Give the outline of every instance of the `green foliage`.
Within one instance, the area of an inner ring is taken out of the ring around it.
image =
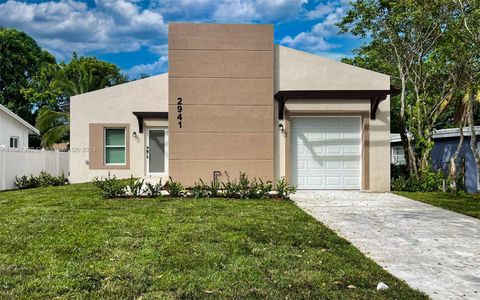
[[[36,188],[40,186],[37,178],[32,175],[30,175],[30,177],[24,175],[20,177],[15,176],[15,186],[19,189],[27,189]]]
[[[256,192],[256,197],[260,199],[266,199],[270,197],[270,192],[272,192],[273,186],[272,182],[270,181],[263,181],[262,179],[258,179],[256,182],[255,188]]]
[[[131,195],[136,196],[141,196],[143,191],[142,192],[142,188],[144,184],[144,179],[137,179],[133,177],[133,175],[132,174],[127,185]]]
[[[181,197],[185,195],[185,190],[183,186],[180,182],[175,181],[170,177],[169,176],[169,181],[166,182],[164,186],[164,189],[168,192],[171,197]]]
[[[124,199],[105,201],[92,184],[88,183],[29,191],[9,191],[0,193],[0,214],[2,222],[0,228],[0,299],[188,299],[365,299],[374,300],[397,299],[429,299],[426,295],[411,288],[403,281],[393,276],[349,243],[289,201],[262,200],[228,201],[221,199],[184,200],[180,199],[154,199],[135,201]],[[387,291],[378,292],[375,287],[381,281],[390,286]],[[355,289],[346,288],[355,284]]]
[[[118,180],[115,175],[111,176],[109,173],[108,176],[104,178],[95,177],[92,181],[95,186],[101,190],[103,197],[109,199],[111,198],[122,197],[126,195],[127,186],[126,182],[122,180]]]
[[[227,178],[227,181],[221,183],[223,187],[223,195],[227,198],[233,198],[231,199],[237,198],[239,197],[240,187],[236,180],[234,180],[232,181],[229,176],[227,172],[226,174]]]
[[[160,179],[161,180],[157,183],[153,184],[150,182],[145,182],[145,185],[147,196],[154,198],[156,197],[160,197],[162,196],[161,192],[163,187],[162,184],[162,180]]]
[[[475,218],[480,219],[480,194],[475,194],[475,195],[463,193],[455,194],[439,192],[396,192],[396,194],[429,204],[435,206],[470,216]]]
[[[395,164],[391,164],[391,176],[392,180],[401,177],[407,178],[409,176],[408,169],[407,165]]]
[[[55,111],[47,107],[41,108],[36,121],[36,126],[39,130],[42,136],[42,140],[41,143],[43,147],[51,147],[54,143],[68,141],[69,139],[69,124],[70,118],[68,112],[60,111]]]
[[[0,27],[0,102],[19,116],[30,122],[34,121],[33,109],[36,103],[44,101],[42,95],[36,95],[41,99],[32,99],[23,93],[24,91],[35,87],[35,80],[42,68],[55,63],[55,58],[49,53],[41,49],[33,38],[22,32],[13,29]]]
[[[62,91],[65,98],[76,95],[96,90],[126,82],[127,78],[121,74],[120,69],[115,65],[98,59],[94,57],[80,57],[74,52],[69,63],[60,63],[54,79],[53,84]]]
[[[76,53],[73,53],[73,57],[69,63],[62,62],[54,68],[50,68],[48,72],[44,72],[38,80],[42,81],[50,90],[54,90],[57,98],[55,104],[46,106],[40,109],[36,121],[36,126],[40,131],[42,135],[42,146],[49,147],[54,143],[61,142],[69,139],[69,113],[59,109],[58,102],[62,103],[68,101],[69,97],[126,82],[127,78],[121,74],[120,69],[116,66],[110,63],[99,60],[94,57],[78,57]]]
[[[48,173],[44,171],[40,172],[40,173],[38,177],[38,181],[40,185],[40,187],[57,186],[63,185],[68,182],[66,178],[63,173],[59,176],[57,177],[53,176]]]
[[[53,176],[43,170],[38,176],[29,175],[29,177],[25,175],[18,177],[16,175],[15,182],[15,186],[19,189],[27,189],[40,187],[57,186],[64,185],[68,183],[67,179],[63,174],[57,177]]]
[[[420,192],[431,192],[442,191],[445,178],[444,174],[440,171],[437,172],[430,170],[426,171],[422,171],[421,176],[415,176],[407,177],[401,176],[397,178],[392,180],[392,190],[397,191]]]
[[[466,112],[465,96],[471,90],[475,91],[480,85],[480,67],[478,23],[480,11],[480,3],[476,1],[441,1],[429,0],[421,1],[399,0],[358,0],[353,2],[342,21],[338,24],[342,32],[348,32],[360,37],[369,37],[369,41],[355,51],[356,57],[344,61],[355,65],[384,73],[392,76],[392,83],[401,90],[400,97],[392,97],[392,131],[407,134],[410,138],[410,149],[407,164],[409,171],[417,177],[428,176],[418,181],[425,182],[430,181],[428,170],[431,166],[430,156],[434,143],[432,139],[434,129],[453,126],[460,123]]]
[[[205,182],[201,179],[199,179],[199,181],[195,183],[193,187],[191,187],[190,192],[192,197],[197,198],[206,198],[210,196],[210,187],[204,183]]]
[[[276,188],[277,196],[282,198],[284,199],[288,199],[290,195],[296,192],[296,187],[289,184],[285,177],[281,177],[276,183]]]
[[[220,197],[221,195],[222,194],[220,190],[221,186],[220,182],[217,180],[213,180],[215,181],[211,181],[210,185],[208,186],[209,196],[213,198]]]

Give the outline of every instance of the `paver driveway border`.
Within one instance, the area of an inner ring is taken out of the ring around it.
[[[480,220],[390,193],[364,193],[356,191],[298,191],[292,198],[298,206],[349,241],[365,254],[374,260],[393,275],[407,282],[410,286],[426,293],[433,299],[480,299]]]

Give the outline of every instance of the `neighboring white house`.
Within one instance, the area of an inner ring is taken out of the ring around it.
[[[4,106],[0,104],[0,147],[5,148],[23,148],[28,147],[29,135],[39,135],[39,131],[37,129]]]

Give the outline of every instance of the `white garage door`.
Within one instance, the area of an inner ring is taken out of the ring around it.
[[[291,132],[292,180],[298,189],[360,189],[361,175],[361,117],[294,117],[292,121]]]

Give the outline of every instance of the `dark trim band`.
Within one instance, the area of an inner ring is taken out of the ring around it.
[[[376,119],[376,112],[381,101],[385,100],[388,95],[394,96],[399,94],[401,91],[391,86],[389,90],[300,90],[280,91],[275,94],[275,98],[279,101],[279,118],[281,121],[284,117],[284,110],[286,99],[363,99],[371,99],[370,117],[372,119]]]
[[[146,119],[168,119],[168,112],[133,112],[133,116],[134,114],[137,118],[139,127],[139,133],[143,133],[143,120]]]

